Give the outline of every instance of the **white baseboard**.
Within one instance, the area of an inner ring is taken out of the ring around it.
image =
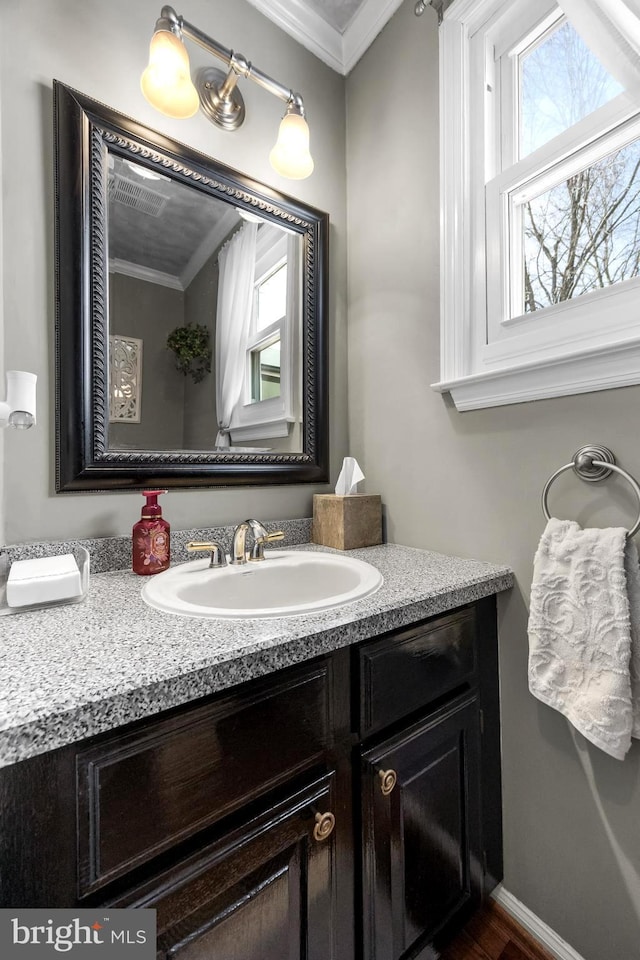
[[[527,907],[501,886],[498,886],[491,896],[534,938],[554,957],[558,960],[583,960],[582,956],[575,950]]]

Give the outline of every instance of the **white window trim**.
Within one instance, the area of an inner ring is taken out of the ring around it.
[[[478,290],[486,292],[484,253],[474,249],[471,226],[484,211],[478,209],[478,190],[472,193],[471,180],[473,174],[471,117],[479,113],[470,109],[476,91],[472,90],[471,38],[502,5],[502,0],[457,0],[446,10],[440,29],[440,108],[441,126],[440,149],[441,192],[441,334],[440,381],[431,386],[440,393],[449,392],[458,410],[475,409],[625,386],[640,382],[640,308],[636,308],[630,322],[609,330],[594,342],[568,342],[528,359],[505,350],[488,364],[481,356],[478,317],[473,302]],[[623,292],[603,291],[597,294],[615,310],[621,296],[639,303],[637,281],[626,281]]]
[[[233,411],[230,427],[231,441],[235,443],[273,438],[283,438],[289,435],[290,424],[296,422],[295,410],[296,398],[295,380],[296,330],[301,311],[299,278],[300,266],[297,235],[288,236],[276,227],[280,235],[276,247],[271,240],[261,248],[259,230],[256,272],[257,276],[263,275],[284,255],[287,260],[287,316],[264,330],[250,333],[247,343],[245,378],[241,400]],[[251,384],[251,374],[250,353],[260,341],[271,335],[278,324],[280,325],[281,359],[281,391],[279,396],[256,402],[250,402]]]

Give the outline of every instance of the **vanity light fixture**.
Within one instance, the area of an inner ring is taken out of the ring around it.
[[[173,8],[165,5],[162,9],[151,41],[149,64],[141,77],[141,89],[148,102],[163,114],[175,118],[188,118],[196,113],[199,106],[208,118],[223,130],[235,130],[243,123],[245,114],[244,100],[236,84],[240,76],[248,78],[286,103],[286,111],[281,122],[277,141],[270,154],[271,165],[277,172],[291,179],[305,179],[315,168],[309,150],[309,132],[301,96],[253,66],[243,55],[225,47],[176,14]],[[190,39],[224,62],[228,69],[226,73],[213,67],[204,68],[197,74],[195,87],[191,79],[188,53],[183,43],[184,38]]]
[[[11,370],[6,372],[7,394],[7,401],[0,401],[0,427],[4,428],[8,426],[18,429],[28,429],[36,424],[36,384],[37,376],[31,372]]]

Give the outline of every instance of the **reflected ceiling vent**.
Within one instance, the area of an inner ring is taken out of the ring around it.
[[[168,202],[167,198],[140,183],[128,179],[118,174],[109,174],[108,193],[110,201],[119,202],[140,212],[156,218],[161,216]]]

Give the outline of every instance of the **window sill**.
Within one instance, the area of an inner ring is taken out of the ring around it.
[[[616,388],[640,383],[640,337],[592,350],[577,352],[548,360],[516,365],[498,370],[445,380],[432,384],[432,388],[441,393],[450,393],[457,410],[464,411],[525,402],[535,400]]]
[[[235,443],[253,440],[261,440],[287,437],[289,433],[289,425],[291,418],[282,418],[240,426],[232,426],[230,431],[232,442]]]

